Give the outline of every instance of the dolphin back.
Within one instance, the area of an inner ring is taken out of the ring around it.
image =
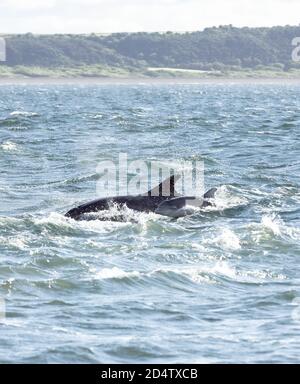
[[[175,218],[181,217],[193,214],[196,208],[203,208],[208,207],[213,205],[212,199],[214,198],[218,188],[212,188],[204,194],[203,198],[191,197],[180,197],[167,200],[162,202],[155,211],[158,214]]]

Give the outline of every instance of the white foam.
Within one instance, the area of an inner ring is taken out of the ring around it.
[[[283,280],[287,277],[281,274],[276,274],[271,271],[267,270],[238,270],[234,267],[230,266],[229,262],[224,261],[220,261],[215,264],[215,266],[206,269],[207,272],[215,275],[219,275],[231,278],[233,280],[240,282],[249,282],[256,283],[271,279],[272,280],[276,279],[277,280]]]
[[[24,250],[29,247],[27,246],[25,238],[22,236],[9,237],[5,237],[1,236],[0,239],[0,244],[1,244],[10,248],[22,250]]]
[[[241,246],[239,237],[231,230],[227,228],[223,228],[225,229],[222,229],[221,234],[213,240],[216,244],[220,245],[222,248],[230,250],[237,250],[241,249]]]
[[[300,228],[290,227],[285,227],[285,234],[292,239],[298,241],[300,241]]]
[[[38,225],[48,224],[61,225],[65,225],[63,226],[70,225],[71,227],[71,224],[66,217],[58,213],[53,212],[48,215],[48,216],[40,218],[36,218],[34,219],[34,223]]]
[[[231,278],[235,278],[236,274],[235,269],[229,266],[227,262],[223,261],[219,261],[212,266],[200,266],[198,265],[186,267],[187,266],[177,267],[166,267],[155,270],[146,274],[147,276],[151,276],[158,273],[167,273],[171,272],[180,275],[185,276],[194,282],[199,283],[206,282],[204,283],[212,282],[212,279],[210,275],[221,275],[226,276]]]
[[[245,198],[243,198],[232,193],[229,186],[224,185],[217,189],[214,200],[214,205],[205,209],[215,211],[220,211],[240,206],[245,204],[249,201]]]
[[[211,266],[199,266],[176,268],[166,268],[154,271],[149,274],[157,273],[158,271],[163,272],[173,272],[188,277],[192,281],[198,283],[212,283],[215,281],[214,276],[217,277],[218,276],[230,278],[232,280],[240,282],[253,282],[255,283],[264,281],[270,279],[283,280],[287,277],[281,274],[276,274],[268,270],[260,270],[238,271],[235,267],[231,266],[228,262],[223,260],[218,262]]]
[[[31,117],[38,116],[38,114],[33,112],[21,111],[17,111],[19,110],[15,111],[14,111],[10,113],[10,116],[18,116]]]
[[[140,273],[137,271],[127,272],[123,270],[116,267],[112,267],[114,268],[105,268],[101,270],[98,272],[94,269],[89,270],[94,274],[94,278],[97,279],[120,279],[134,277],[139,277]]]
[[[99,271],[95,268],[91,268],[90,271],[95,279],[105,280],[106,279],[116,279],[131,278],[154,277],[161,274],[173,273],[185,277],[191,281],[198,284],[213,284],[217,282],[216,277],[225,277],[237,282],[257,283],[261,283],[267,280],[285,280],[286,276],[282,274],[276,274],[268,270],[238,270],[226,261],[219,261],[211,266],[201,266],[197,265],[191,266],[169,266],[156,269],[148,272],[130,271],[125,271],[117,267],[108,268],[104,268]]]
[[[262,217],[261,224],[265,229],[272,232],[275,236],[279,236],[287,238],[298,241],[300,240],[300,228],[289,226],[277,215],[275,214],[267,214]]]
[[[300,228],[286,225],[286,223],[282,220],[278,214],[272,213],[268,213],[263,215],[260,223],[255,223],[248,225],[251,232],[251,236],[256,243],[259,243],[266,240],[270,238],[270,236],[280,238],[287,241],[293,240],[300,241]]]
[[[240,275],[246,277],[250,280],[252,279],[259,280],[275,279],[276,280],[285,280],[287,277],[285,275],[281,274],[276,274],[268,270],[252,270],[254,271],[249,271],[242,273],[240,273]]]
[[[16,151],[18,148],[16,143],[10,141],[6,141],[1,144],[1,148],[6,151]]]
[[[178,269],[172,270],[172,272],[174,272],[180,275],[183,275],[190,279],[192,282],[199,283],[209,283],[212,281],[211,280],[207,273],[201,268],[202,269],[192,268],[183,268],[182,270]]]
[[[52,212],[47,216],[40,218],[35,218],[33,222],[37,225],[44,226],[52,225],[57,227],[66,228],[71,228],[78,229],[84,231],[90,231],[98,233],[104,233],[109,232],[119,226],[125,223],[114,222],[110,222],[98,220],[84,221],[76,221],[70,218],[68,218],[63,215],[58,213]]]
[[[141,225],[142,230],[146,230],[147,224],[149,221],[158,218],[157,214],[151,213],[147,213],[135,211],[130,209],[126,206],[119,206],[116,204],[114,204],[107,210],[87,214],[83,215],[90,221],[87,222],[94,226],[93,222],[96,223],[102,220],[103,223],[111,223],[115,225],[113,226],[127,225],[133,222],[137,224]]]
[[[274,214],[272,215],[265,215],[262,217],[261,224],[266,228],[272,232],[273,232],[273,234],[277,236],[281,235],[281,231],[280,226],[285,224]]]
[[[226,261],[219,261],[212,267],[206,269],[207,274],[208,273],[211,273],[217,275],[225,276],[234,279],[236,278],[236,270],[235,268],[230,266]]]

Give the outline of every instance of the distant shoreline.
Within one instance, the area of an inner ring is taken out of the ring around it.
[[[16,78],[18,77],[4,78],[0,78],[0,86],[15,85],[63,85],[130,85],[130,84],[134,85],[139,84],[139,85],[172,84],[246,84],[254,83],[253,84],[300,84],[300,78],[288,78],[284,77],[272,78],[267,77],[263,78],[248,77],[234,78],[227,77],[213,78],[202,78],[180,77],[176,78],[163,77],[155,78],[133,77],[120,78],[112,77],[66,77],[40,77]]]

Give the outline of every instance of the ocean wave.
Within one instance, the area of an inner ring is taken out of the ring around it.
[[[15,143],[11,141],[7,141],[3,142],[0,146],[3,150],[9,152],[13,152],[18,150],[18,145]]]
[[[222,284],[226,281],[235,283],[256,284],[261,284],[272,281],[282,281],[286,279],[285,275],[263,269],[245,270],[241,270],[225,261],[219,261],[210,266],[201,266],[197,265],[187,266],[168,266],[155,269],[151,271],[141,271],[135,270],[131,271],[127,271],[115,266],[111,268],[104,268],[99,271],[95,268],[91,268],[89,271],[92,275],[93,279],[106,280],[113,279],[124,280],[128,279],[146,283],[153,279],[163,281],[165,285],[167,283],[164,277],[168,277],[171,284],[177,281],[185,284],[180,278],[187,278],[190,282],[198,284]]]
[[[204,239],[204,244],[212,245],[216,245],[220,247],[225,250],[230,250],[234,251],[239,250],[242,248],[240,239],[239,238],[235,233],[234,231],[228,228],[223,228],[218,235],[214,234],[213,238],[205,240]]]
[[[281,229],[284,225],[283,221],[277,216],[273,214],[274,215],[264,215],[262,218],[261,222],[262,226],[271,232],[276,236],[282,235],[281,234]]]
[[[102,280],[109,279],[121,279],[134,277],[138,277],[140,276],[140,272],[136,271],[128,272],[122,270],[122,269],[115,267],[112,268],[105,268],[97,272],[96,269],[91,269],[90,272],[95,275],[94,276],[95,279],[104,279]]]
[[[22,111],[12,111],[7,117],[3,118],[0,119],[0,126],[9,128],[11,130],[24,130],[28,129],[28,125],[32,117],[33,118],[37,117],[40,115],[38,113]]]
[[[99,179],[99,175],[96,173],[92,173],[82,176],[76,176],[71,178],[59,180],[52,181],[48,183],[44,184],[45,185],[58,185],[56,186],[65,185],[71,185],[88,182],[89,181],[95,181]]]
[[[152,220],[156,220],[160,217],[153,213],[148,213],[136,211],[129,208],[125,205],[120,206],[117,204],[112,204],[109,209],[101,211],[84,214],[82,217],[88,221],[107,221],[123,223],[132,223],[139,224],[142,229],[146,230],[148,222]]]
[[[241,207],[247,205],[250,201],[245,197],[241,191],[234,187],[229,185],[222,185],[224,186],[219,187],[215,195],[214,204],[213,206],[206,208],[206,210],[211,211],[222,211],[227,210],[233,208]]]
[[[39,218],[39,217],[33,219],[34,224],[39,225],[44,225],[53,224],[53,225],[62,227],[63,226],[72,227],[72,222],[62,214],[52,212],[47,216]]]
[[[0,231],[1,229],[3,234],[4,233],[6,234],[10,232],[18,231],[22,232],[26,226],[24,218],[15,217],[7,216],[0,216]]]
[[[52,212],[48,215],[43,217],[33,218],[33,224],[39,227],[43,230],[50,231],[48,235],[55,235],[57,234],[74,236],[80,234],[82,235],[86,232],[104,233],[108,233],[118,229],[123,226],[129,225],[126,223],[109,221],[95,220],[97,219],[90,220],[86,220],[76,221],[72,219],[68,218],[63,215],[59,213]]]
[[[98,119],[102,119],[103,118],[103,114],[97,114],[93,116],[94,117],[92,118],[97,120]]]
[[[3,246],[4,248],[11,249],[24,250],[28,248],[27,241],[27,239],[22,235],[16,235],[18,236],[6,237],[0,236],[0,246]]]
[[[226,261],[218,261],[215,265],[207,267],[189,268],[182,272],[190,276],[192,280],[198,282],[198,277],[202,275],[206,276],[206,280],[209,279],[211,281],[219,282],[218,277],[227,278],[233,282],[244,283],[262,283],[266,281],[283,280],[287,279],[285,275],[276,273],[269,270],[260,270],[256,269],[252,270],[242,270],[232,265]],[[200,278],[200,282],[204,281]]]
[[[18,111],[14,111],[9,114],[12,117],[34,117],[39,116],[39,114],[34,112],[20,111],[16,110]]]
[[[278,214],[274,213],[269,213],[263,215],[260,223],[253,223],[248,226],[251,236],[254,242],[258,244],[270,240],[275,240],[277,239],[284,242],[296,241],[296,242],[300,240],[300,228],[288,225],[284,221]]]
[[[42,87],[10,86],[2,87],[0,126],[0,158],[2,170],[0,177],[0,251],[2,263],[0,267],[2,297],[6,300],[7,318],[1,326],[4,349],[0,360],[23,362],[89,362],[111,360],[117,362],[154,362],[164,359],[171,362],[199,360],[202,356],[216,362],[239,361],[296,361],[299,354],[294,335],[298,325],[293,314],[298,307],[300,238],[299,145],[297,127],[283,129],[286,108],[293,111],[299,121],[300,101],[296,87],[228,85],[216,85],[124,87],[112,86],[81,87],[54,85]],[[217,187],[216,206],[197,211],[194,215],[178,219],[113,207],[109,211],[86,215],[86,220],[76,221],[62,214],[95,194],[98,177],[95,166],[101,157],[109,159],[129,151],[132,159],[144,159],[166,165],[172,160],[204,161],[206,189]],[[26,339],[25,352],[18,349],[20,338]],[[270,348],[275,344],[285,344],[283,349]],[[21,321],[20,328],[12,326],[14,321]],[[140,118],[147,114],[149,119]]]

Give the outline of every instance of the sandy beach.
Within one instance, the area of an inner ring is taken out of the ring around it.
[[[213,78],[209,79],[205,78],[191,78],[187,77],[175,78],[145,78],[141,77],[119,78],[83,77],[61,78],[45,78],[41,77],[21,78],[14,77],[10,78],[0,78],[0,86],[13,85],[59,85],[57,84],[65,85],[72,84],[85,85],[128,85],[132,84],[147,85],[164,84],[168,85],[173,84],[247,84],[251,83],[258,84],[276,84],[280,85],[291,84],[300,84],[300,78],[225,78]]]

